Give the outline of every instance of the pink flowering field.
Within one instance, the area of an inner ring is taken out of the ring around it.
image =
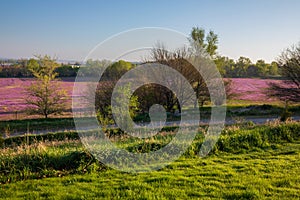
[[[271,83],[275,83],[284,84],[282,80],[261,79],[249,78],[233,78],[232,81],[232,90],[236,95],[237,96],[233,98],[237,100],[256,101],[265,101],[269,102],[272,101],[276,101],[273,99],[268,97],[267,94],[267,90],[269,86],[268,84]]]
[[[26,98],[26,94],[25,87],[30,85],[34,79],[14,78],[0,78],[0,115],[4,115],[6,113],[11,113],[16,111],[20,111],[25,110],[26,106],[24,98]],[[266,92],[269,82],[274,82],[283,84],[282,80],[259,79],[243,78],[233,78],[232,81],[232,86],[233,92],[237,94],[237,96],[233,98],[236,100],[257,101],[270,102],[275,100],[267,97]],[[63,88],[67,91],[68,95],[68,108],[71,108],[71,101],[73,86],[73,79],[64,79],[60,81]]]
[[[25,100],[26,96],[26,92],[25,88],[31,84],[33,80],[34,79],[14,78],[0,78],[0,115],[9,112],[21,111],[25,109],[26,107]],[[63,80],[61,81],[60,81],[63,88],[67,91],[68,97],[68,107],[71,107],[71,97],[73,86],[73,81],[67,80]]]

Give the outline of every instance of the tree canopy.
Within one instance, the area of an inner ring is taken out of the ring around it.
[[[29,106],[28,110],[31,114],[35,114],[42,115],[46,118],[52,114],[57,114],[61,112],[65,109],[66,94],[65,90],[60,89],[60,84],[56,80],[58,73],[54,70],[59,66],[56,61],[49,56],[45,55],[46,56],[36,56],[37,59],[30,59],[28,63],[28,68],[34,76],[35,80],[27,89],[27,95],[26,102]]]

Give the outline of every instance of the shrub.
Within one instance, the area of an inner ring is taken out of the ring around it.
[[[256,148],[262,148],[267,147],[273,144],[281,143],[286,142],[292,142],[300,139],[300,124],[294,122],[292,123],[282,123],[277,126],[269,127],[271,126],[262,126],[255,128],[251,130],[239,129],[227,131],[223,131],[223,132],[216,145],[214,151],[221,150],[219,151],[234,152],[238,152],[242,150],[248,150]]]

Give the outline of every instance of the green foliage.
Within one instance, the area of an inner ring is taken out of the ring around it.
[[[211,31],[206,35],[204,29],[197,27],[193,27],[190,36],[190,40],[192,48],[195,48],[196,51],[206,50],[205,54],[206,53],[212,57],[216,56],[218,45],[217,47],[218,41],[218,35]]]
[[[8,149],[1,152],[1,162],[0,167],[1,171],[0,182],[5,183],[14,182],[20,180],[38,178],[42,178],[54,176],[60,176],[75,173],[84,173],[91,170],[96,170],[101,169],[104,167],[94,159],[89,153],[85,151],[81,148],[75,147],[77,146],[76,142],[72,141],[68,141],[69,143],[67,146],[58,142],[54,143],[34,143],[33,145],[29,145],[21,146],[15,149]],[[96,167],[95,169],[95,163],[98,163]],[[8,153],[12,154],[10,157]]]
[[[46,56],[36,56],[37,59],[30,59],[28,62],[28,69],[31,71],[35,78],[42,81],[47,82],[54,80],[58,74],[55,71],[55,69],[59,66],[57,62],[49,56],[45,55]]]
[[[87,153],[78,149],[78,153],[72,153],[76,148],[74,143],[70,142],[69,147],[57,145],[54,151],[51,146],[46,148],[48,154],[38,154],[28,153],[28,159],[39,161],[43,159],[44,164],[48,163],[57,168],[69,165],[69,174],[67,170],[51,171],[51,168],[47,169],[35,162],[32,162],[33,166],[22,168],[18,167],[19,171],[15,170],[15,177],[11,174],[10,184],[1,184],[0,198],[7,199],[94,199],[100,198],[103,199],[299,199],[299,143],[292,143],[281,145],[276,148],[262,151],[249,152],[245,154],[230,154],[221,152],[216,155],[212,155],[205,158],[193,157],[183,157],[161,170],[147,173],[133,174],[124,173],[116,170],[97,167],[102,165],[98,162],[94,162]],[[43,170],[38,174],[39,168],[34,175],[29,169],[33,169],[39,165]],[[84,163],[88,163],[90,160],[91,164],[86,167]],[[10,159],[18,163],[16,157]],[[28,180],[19,181],[21,177]],[[27,163],[23,162],[19,158],[19,163]],[[32,155],[45,155],[39,157]],[[53,161],[48,162],[50,157]],[[32,146],[32,149],[38,149]],[[3,179],[8,178],[0,176]],[[40,146],[45,148],[46,145]],[[54,161],[58,162],[56,165]]]
[[[69,65],[62,65],[58,67],[57,67],[55,71],[58,75],[60,77],[76,77],[77,73],[79,69],[78,67]]]
[[[264,148],[268,147],[273,144],[288,142],[292,142],[300,139],[300,123],[282,123],[276,126],[263,126],[248,130],[239,129],[226,129],[219,139],[215,148],[216,151],[236,152],[240,152],[246,150],[251,150],[257,148]]]
[[[28,68],[32,73],[36,79],[35,83],[33,83],[26,89],[28,96],[26,99],[26,103],[29,105],[28,112],[32,114],[37,114],[42,115],[46,118],[52,114],[58,114],[62,112],[65,108],[66,98],[66,91],[60,88],[60,84],[56,81],[56,77],[58,73],[54,71],[57,69],[58,65],[55,60],[50,57],[46,55],[47,56],[41,57],[43,56],[37,56],[37,60],[31,58],[28,63]]]
[[[98,93],[97,98],[98,99],[99,98],[98,102],[102,101],[106,103],[101,105],[96,106],[98,111],[97,114],[98,119],[100,123],[106,131],[107,124],[108,125],[110,125],[114,123],[117,118],[118,122],[118,125],[126,129],[127,130],[133,129],[133,125],[134,124],[130,123],[131,119],[135,118],[139,110],[139,108],[138,110],[139,104],[138,97],[135,95],[131,95],[130,84],[124,86],[122,86],[117,89],[115,95],[116,98],[112,100],[115,102],[114,110],[116,114],[117,115],[113,117],[112,112],[112,107],[108,101],[106,100],[108,99],[103,99],[104,97]],[[129,115],[127,115],[128,113],[128,108],[129,110]],[[102,93],[104,91],[98,91]],[[107,98],[111,99],[111,96]]]
[[[241,77],[263,77],[261,78],[270,77],[275,77],[279,76],[278,65],[275,61],[270,64],[267,63],[263,60],[258,60],[254,65],[252,62],[249,58],[241,56],[237,61],[232,60],[234,59],[230,59],[227,57],[221,56],[217,56],[214,60],[216,65],[220,72],[223,77],[228,77],[232,78]]]

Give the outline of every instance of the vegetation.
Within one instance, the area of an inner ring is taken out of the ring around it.
[[[213,58],[213,57],[217,55],[217,53],[218,45],[217,47],[218,41],[218,35],[214,33],[215,32],[211,30],[206,36],[205,30],[202,28],[197,27],[193,27],[191,32],[189,40],[190,40],[192,48],[194,48],[199,51],[201,49],[205,51],[205,53],[206,53]]]
[[[78,67],[68,65],[60,65],[49,56],[39,56],[35,59],[0,62],[0,77],[33,77],[37,80],[28,87],[26,101],[32,113],[43,115],[46,119],[18,120],[0,122],[0,130],[3,135],[0,139],[0,198],[79,199],[101,198],[114,199],[150,198],[163,199],[219,198],[230,199],[265,199],[300,198],[299,166],[300,150],[300,122],[290,121],[291,111],[299,113],[299,105],[288,107],[288,101],[299,102],[299,64],[300,46],[285,50],[277,62],[267,63],[263,60],[259,60],[254,64],[248,57],[240,57],[237,61],[218,55],[218,35],[211,31],[206,34],[204,29],[193,27],[190,36],[190,47],[180,49],[172,53],[168,52],[162,45],[153,49],[151,59],[145,62],[154,62],[170,66],[186,78],[194,90],[201,108],[201,118],[209,118],[211,110],[210,96],[205,81],[187,60],[188,54],[194,51],[202,53],[204,58],[211,57],[224,77],[280,77],[285,79],[286,85],[271,85],[273,93],[269,95],[285,100],[286,104],[281,115],[282,107],[275,105],[258,105],[238,106],[236,102],[228,107],[227,113],[236,123],[232,125],[227,125],[213,149],[207,157],[200,159],[198,155],[206,134],[208,126],[200,126],[192,144],[179,160],[158,171],[140,174],[131,174],[123,173],[107,167],[86,150],[80,140],[79,133],[66,130],[75,128],[73,118],[47,119],[49,115],[58,114],[65,109],[65,91],[61,90],[57,80],[57,76],[77,76]],[[130,116],[122,109],[116,108],[122,129],[105,126],[115,122],[112,116],[111,98],[114,87],[123,74],[135,67],[132,63],[121,60],[117,62],[87,60],[82,76],[94,76],[105,69],[96,91],[96,106],[97,116],[108,138],[118,147],[137,154],[155,151],[167,145],[173,138],[178,128],[177,126],[164,127],[157,135],[143,139],[133,137],[125,133],[124,128],[127,132],[133,128],[128,119],[132,118],[137,122],[149,122],[149,110],[153,104],[163,105],[167,112],[167,120],[175,121],[180,119],[180,114],[176,116],[175,111],[182,112],[178,99],[174,93],[161,85],[151,84],[138,88],[131,97],[129,85],[118,90],[117,105],[123,105],[126,99],[130,99],[129,112]],[[258,125],[239,116],[264,115],[280,115],[281,121],[269,122],[263,125]],[[229,97],[233,94],[230,81],[225,79],[226,92]],[[45,134],[34,135],[29,133],[35,130]],[[90,131],[84,131],[80,133],[89,135]],[[176,87],[184,87],[175,81]],[[21,136],[13,136],[20,133],[26,133]],[[55,132],[59,126],[60,132]]]
[[[61,112],[65,109],[66,95],[65,90],[61,89],[59,84],[56,80],[57,72],[56,74],[55,69],[59,66],[51,57],[47,56],[41,57],[43,56],[37,56],[38,60],[31,59],[28,64],[28,67],[36,79],[36,81],[30,85],[27,89],[28,95],[25,102],[29,105],[28,109],[30,113],[42,115],[46,118],[52,114],[56,114]]]
[[[85,150],[79,141],[74,138],[63,139],[59,138],[51,140],[49,135],[47,140],[38,140],[27,143],[11,144],[0,150],[0,168],[2,187],[0,194],[1,198],[53,198],[57,199],[76,198],[126,198],[213,198],[236,199],[291,198],[300,198],[298,191],[300,186],[298,175],[299,171],[300,141],[300,124],[296,122],[274,123],[256,127],[250,124],[238,124],[229,127],[225,130],[212,154],[205,158],[200,158],[196,155],[203,140],[202,133],[206,129],[202,129],[191,147],[180,159],[162,170],[148,173],[136,174],[122,173],[104,166]],[[133,152],[147,152],[162,146],[169,141],[173,133],[166,134],[162,132],[161,135],[154,136],[151,140],[143,141],[136,139],[124,137],[111,137],[112,141],[121,147]],[[29,196],[28,190],[32,191]]]
[[[296,46],[294,46],[283,51],[281,55],[278,59],[280,70],[281,75],[286,78],[286,83],[285,85],[281,85],[274,83],[270,84],[270,89],[271,87],[270,93],[269,95],[277,98],[283,101],[290,102],[290,101],[295,102],[299,102],[300,100],[300,43]]]
[[[33,76],[32,72],[28,69],[28,64],[29,60],[27,59],[20,59],[16,60],[12,59],[6,59],[4,60],[0,60],[0,78],[32,78]],[[55,70],[59,75],[57,76],[62,77],[76,77],[80,64],[79,63],[71,64],[68,63],[66,64],[61,63]]]
[[[7,136],[12,136],[16,134],[20,133],[55,132],[59,127],[59,130],[74,130],[75,126],[73,118],[52,118],[44,119],[39,119],[14,120],[0,121],[0,134]],[[234,101],[232,102],[228,102],[227,107],[227,117],[230,119],[235,119],[240,118],[246,120],[247,117],[273,117],[277,118],[281,116],[283,110],[286,108],[279,103],[275,104],[263,104],[259,101],[257,104],[253,104],[253,102],[246,102]],[[150,119],[148,114],[144,113],[141,113],[134,116],[133,120],[136,122],[149,122]],[[201,119],[209,119],[211,114],[211,110],[210,106],[205,106],[200,109]],[[300,112],[300,105],[289,105],[288,109],[291,114],[294,115]],[[176,116],[170,113],[167,113],[167,121],[176,121],[180,120],[180,116]],[[100,113],[98,113],[99,121],[102,122],[106,119],[101,117]],[[103,122],[103,126],[107,125],[112,122]]]
[[[29,180],[1,185],[2,189],[0,192],[0,198],[17,198],[24,199],[28,198],[41,199],[122,199],[207,199],[215,198],[218,199],[295,199],[299,198],[299,144],[295,144],[278,145],[277,149],[269,149],[264,152],[251,152],[248,154],[241,154],[235,155],[224,153],[215,156],[211,156],[204,159],[197,158],[182,158],[166,168],[160,171],[148,173],[136,174],[129,174],[120,172],[113,170],[105,170],[101,172],[97,172],[98,168],[84,174],[78,173],[66,176],[62,175],[55,178],[46,178],[35,180]]]

